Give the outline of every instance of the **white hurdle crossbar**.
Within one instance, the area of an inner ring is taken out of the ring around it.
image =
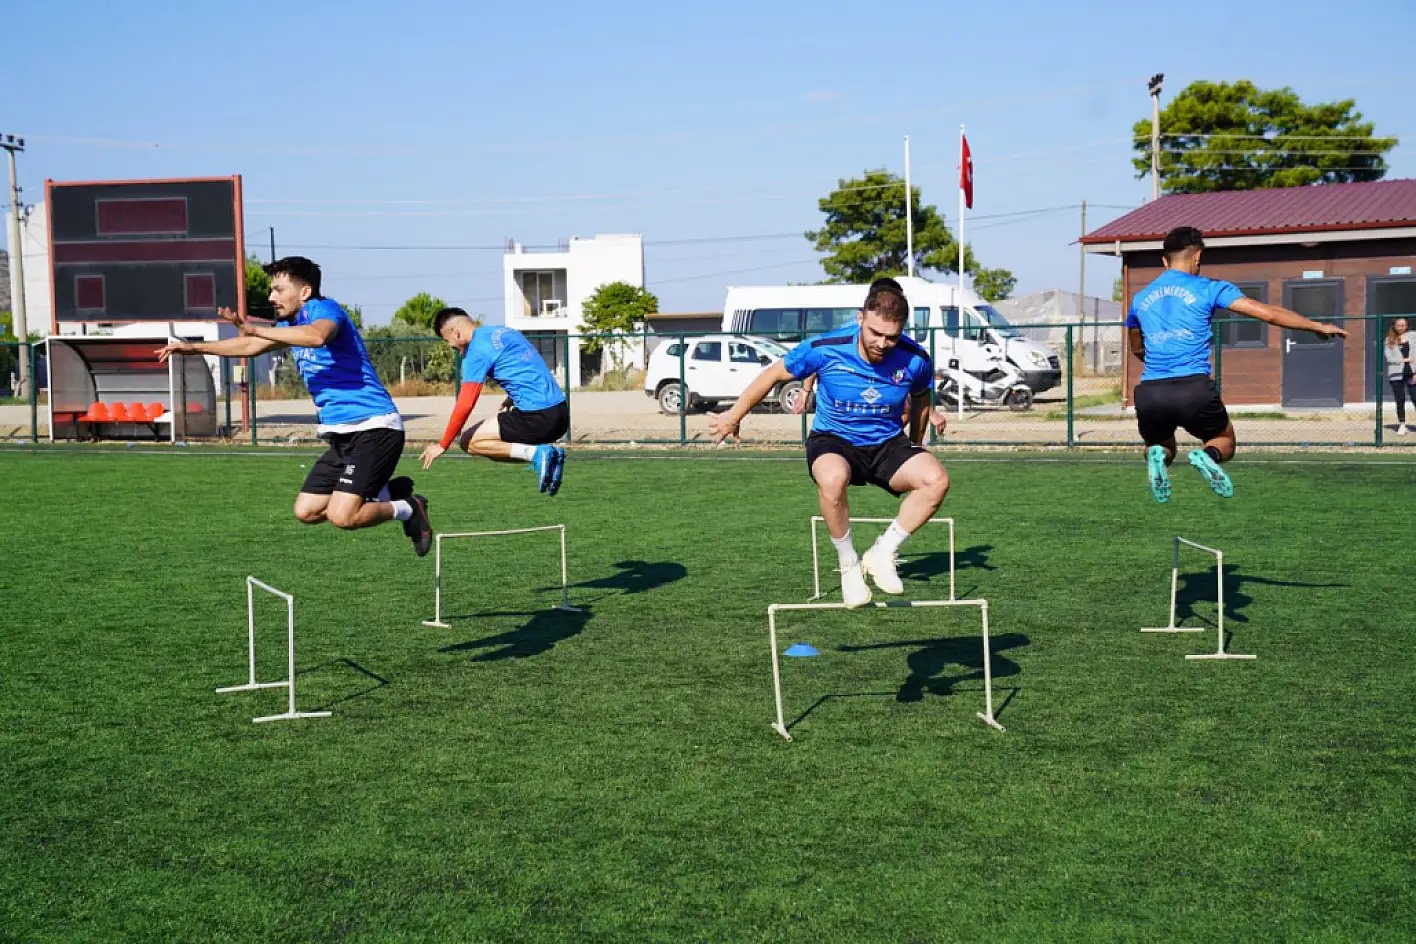
[[[1168,626],[1143,628],[1142,632],[1162,633],[1203,632],[1203,627],[1181,627],[1176,625],[1179,562],[1181,544],[1215,556],[1216,563],[1217,585],[1217,610],[1216,621],[1218,640],[1217,651],[1213,653],[1186,655],[1189,660],[1239,659],[1248,660],[1256,659],[1257,655],[1228,653],[1225,649],[1224,613],[1225,609],[1224,592],[1223,552],[1176,535],[1174,539],[1169,619]]]
[[[268,585],[253,576],[247,576],[249,675],[247,684],[218,688],[214,691],[221,693],[283,687],[288,689],[288,709],[285,713],[254,718],[253,723],[302,718],[329,717],[330,711],[301,712],[296,710],[295,629],[293,596]],[[288,677],[286,681],[268,682],[257,682],[256,677],[256,659],[254,593],[256,587],[286,601],[287,610],[288,660]]]
[[[955,520],[951,517],[930,518],[925,524],[947,524],[949,533],[949,601],[956,601],[955,574]],[[823,596],[821,589],[817,522],[824,522],[824,518],[818,514],[810,517],[811,538],[813,557],[813,595],[810,599],[814,602]],[[847,520],[852,523],[881,523],[888,524],[896,519],[890,518],[851,517]]]
[[[967,600],[899,601],[877,601],[867,605],[876,609],[945,607],[956,606],[976,606],[980,608],[984,679],[985,711],[975,714],[987,724],[1001,732],[1006,729],[994,718],[992,692],[991,655],[988,620],[988,602],[983,599]],[[770,604],[767,611],[776,714],[772,727],[784,740],[793,740],[785,724],[776,623],[776,613],[783,611],[831,610],[846,609],[845,603]]]
[[[568,594],[568,578],[566,528],[564,524],[492,531],[445,533],[435,534],[435,614],[433,620],[424,620],[422,625],[441,628],[450,628],[450,624],[443,621],[441,613],[441,599],[442,545],[444,540],[514,535],[554,531],[558,531],[561,557],[562,599],[557,609],[569,612],[580,612],[580,609],[570,605]]]

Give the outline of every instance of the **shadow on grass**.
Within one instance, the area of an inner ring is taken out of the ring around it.
[[[581,607],[579,611],[574,612],[557,609],[535,611],[491,612],[472,614],[468,617],[449,617],[449,620],[476,617],[499,617],[528,616],[529,620],[513,630],[440,648],[438,652],[449,653],[489,650],[472,657],[472,662],[489,662],[503,659],[532,657],[547,652],[560,642],[581,633],[594,613],[587,607]]]
[[[687,575],[687,569],[683,564],[673,561],[650,562],[642,560],[620,560],[613,565],[619,572],[602,577],[569,584],[570,589],[595,589],[616,590],[626,594],[635,594],[649,591],[682,579]],[[557,587],[536,588],[540,591],[559,590]]]
[[[1295,581],[1284,581],[1242,574],[1237,565],[1225,563],[1224,570],[1225,619],[1240,623],[1249,622],[1243,611],[1254,599],[1244,588],[1254,586],[1270,586],[1292,588],[1348,588],[1350,583],[1314,583]],[[1206,604],[1212,609],[1217,603],[1215,566],[1211,566],[1201,572],[1181,572],[1178,578],[1175,621],[1177,625],[1188,619],[1195,619],[1213,626],[1214,619],[1196,613],[1195,604]]]
[[[982,641],[978,635],[956,637],[910,640],[874,644],[838,646],[838,651],[849,653],[886,649],[915,649],[906,656],[907,675],[898,690],[890,692],[829,693],[822,696],[787,725],[791,729],[828,701],[850,698],[893,695],[900,702],[920,702],[926,693],[943,697],[954,694],[956,684],[983,680]],[[1006,690],[1007,696],[994,710],[995,719],[1000,717],[1020,690],[1017,686],[997,687],[997,679],[1020,675],[1021,669],[1012,659],[999,655],[1003,651],[1027,646],[1030,640],[1025,634],[1011,633],[991,636],[992,676],[995,682],[995,694]],[[965,670],[959,674],[943,674],[949,666],[958,666]]]
[[[902,557],[897,567],[897,572],[902,579],[925,579],[949,574],[949,555],[947,551],[936,551],[914,556]],[[991,545],[978,545],[959,549],[955,553],[955,572],[971,569],[996,570],[997,567],[989,563],[988,558],[990,552],[995,548]]]
[[[391,684],[391,681],[347,658],[340,657],[321,664],[302,669],[297,669],[296,675],[304,675],[321,671],[332,666],[341,665],[351,669],[372,683],[366,687],[352,693],[327,702],[312,710],[329,710],[335,706],[367,695]]]

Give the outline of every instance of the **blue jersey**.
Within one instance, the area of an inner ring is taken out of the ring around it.
[[[1126,321],[1127,328],[1140,328],[1144,337],[1145,359],[1142,381],[1197,375],[1210,375],[1211,321],[1215,311],[1225,309],[1244,296],[1234,284],[1188,274],[1177,270],[1168,270],[1134,297]]]
[[[463,355],[461,370],[462,381],[468,383],[483,383],[489,376],[505,389],[519,411],[536,411],[554,406],[567,399],[541,355],[519,331],[506,326],[478,326]]]
[[[929,391],[933,375],[929,354],[913,340],[903,336],[878,365],[869,363],[859,351],[859,324],[853,324],[801,342],[788,353],[783,362],[790,373],[798,379],[817,373],[816,412],[812,431],[836,435],[857,446],[875,446],[901,434],[905,402],[910,395]]]
[[[292,347],[291,351],[298,370],[315,403],[321,426],[341,426],[357,424],[379,416],[398,412],[395,404],[378,377],[356,327],[339,304],[328,297],[306,301],[291,323],[297,326],[309,325],[319,321],[333,321],[338,329],[325,345],[318,347]]]

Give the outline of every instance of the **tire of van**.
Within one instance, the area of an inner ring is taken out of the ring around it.
[[[663,385],[659,390],[656,398],[661,412],[667,415],[676,415],[681,412],[688,412],[687,405],[683,403],[683,386],[676,382],[670,382]]]
[[[794,404],[803,396],[802,383],[796,379],[783,384],[778,392],[777,399],[778,406],[783,413],[792,413]],[[808,397],[805,412],[812,412],[814,401],[814,394],[806,394]]]

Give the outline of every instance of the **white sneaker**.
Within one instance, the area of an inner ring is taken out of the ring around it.
[[[1405,424],[1399,424],[1397,431],[1397,435],[1406,435],[1407,429]]]
[[[843,601],[847,609],[853,609],[861,607],[871,602],[872,594],[866,583],[860,562],[841,569],[841,587]]]
[[[887,594],[898,595],[904,592],[903,584],[897,572],[894,556],[884,552],[875,544],[862,556],[861,567],[868,574],[879,589]]]

